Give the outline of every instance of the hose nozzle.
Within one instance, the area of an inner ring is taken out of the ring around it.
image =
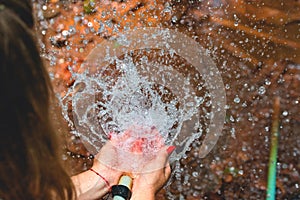
[[[116,185],[112,186],[112,192],[113,200],[129,200],[131,197],[132,179],[131,177],[127,175],[123,175],[120,179],[118,185]]]

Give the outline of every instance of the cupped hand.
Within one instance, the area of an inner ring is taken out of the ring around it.
[[[114,146],[109,142],[107,142],[100,151],[95,157],[93,165],[91,169],[72,177],[73,182],[76,190],[78,200],[93,200],[98,199],[102,197],[110,191],[112,185],[118,184],[118,181],[122,174],[122,172],[115,169],[113,166],[116,165],[117,155],[114,153],[116,152]]]
[[[107,141],[105,145],[101,148],[100,152],[95,156],[94,163],[92,169],[100,173],[108,181],[110,186],[117,184],[119,179],[121,176],[123,172],[119,171],[118,168],[118,156],[116,147],[109,141]]]
[[[132,197],[131,200],[136,200],[140,199],[147,200],[151,200],[155,199],[155,195],[163,186],[167,181],[169,178],[171,173],[171,169],[169,164],[168,162],[168,158],[170,154],[174,149],[176,147],[173,146],[169,147],[165,147],[160,150],[155,158],[147,163],[141,171],[141,173],[132,175],[135,177],[133,181],[132,193]]]

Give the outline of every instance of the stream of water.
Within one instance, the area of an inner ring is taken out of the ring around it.
[[[199,157],[204,157],[213,147],[217,141],[223,126],[225,115],[225,94],[223,82],[215,65],[207,52],[191,38],[173,30],[156,28],[144,28],[127,32],[101,43],[91,52],[86,61],[82,66],[80,73],[73,73],[76,81],[62,101],[72,104],[73,117],[70,119],[66,109],[65,110],[65,117],[74,127],[74,133],[80,136],[89,151],[93,153],[98,153],[112,133],[124,138],[125,133],[130,139],[124,139],[122,145],[117,146],[122,152],[126,152],[124,162],[132,163],[139,162],[142,154],[145,160],[154,156],[163,145],[176,145],[176,150],[170,157],[171,162],[178,160],[183,157],[193,141],[201,139],[201,147],[199,151]],[[132,143],[124,141],[137,140],[147,141],[139,155],[134,152],[130,151]],[[129,165],[120,166],[120,170],[125,171],[135,170]]]

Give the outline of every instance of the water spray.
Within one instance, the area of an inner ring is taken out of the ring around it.
[[[104,41],[93,49],[82,66],[79,74],[73,74],[75,80],[74,85],[67,94],[72,104],[73,120],[67,120],[74,124],[74,132],[80,136],[87,149],[95,155],[99,152],[110,136],[114,137],[117,142],[113,144],[117,150],[118,160],[121,164],[113,168],[128,173],[145,173],[141,169],[144,164],[155,157],[157,152],[164,146],[175,145],[177,150],[169,158],[170,163],[184,157],[193,142],[201,137],[201,145],[198,152],[200,158],[205,157],[215,145],[221,133],[225,119],[225,112],[226,99],[224,85],[220,74],[214,62],[207,51],[193,39],[179,32],[170,29],[154,28],[142,28],[128,31]],[[130,190],[131,178],[126,176],[121,178],[119,186],[114,189],[115,197],[126,199]],[[165,166],[154,166],[150,171],[159,169]],[[108,166],[113,166],[104,160],[98,160]]]
[[[178,150],[169,158],[172,162],[183,157],[193,142],[203,136],[199,150],[199,157],[203,158],[209,153],[216,143],[221,133],[224,124],[226,99],[224,85],[220,74],[214,62],[207,51],[193,39],[179,32],[170,29],[154,28],[142,28],[125,32],[108,40],[105,40],[94,48],[86,59],[81,68],[81,73],[73,75],[75,80],[74,88],[70,88],[70,98],[72,102],[72,109],[76,134],[80,135],[87,148],[91,153],[96,154],[107,141],[108,135],[112,132],[121,133],[127,130],[133,125],[155,127],[164,139],[166,145],[176,145]],[[151,49],[157,50],[158,60],[154,61],[144,55]],[[175,54],[187,63],[186,68],[171,61]],[[139,63],[135,64],[132,55],[136,51],[140,52]],[[164,54],[168,57],[158,57]],[[203,125],[203,119],[205,122],[205,129]]]

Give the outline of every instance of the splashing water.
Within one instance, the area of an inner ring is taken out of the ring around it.
[[[123,171],[136,171],[141,165],[129,166],[133,163],[143,162],[154,157],[159,150],[165,145],[176,145],[176,151],[171,156],[170,161],[178,160],[183,157],[193,141],[202,138],[202,144],[198,155],[203,158],[214,146],[222,129],[225,116],[225,93],[222,80],[216,67],[206,51],[192,39],[180,33],[168,29],[150,28],[145,28],[128,32],[99,44],[91,53],[82,67],[82,73],[73,74],[76,81],[63,100],[64,104],[65,117],[73,124],[74,133],[80,135],[89,151],[98,153],[109,137],[114,137],[115,145],[123,154],[124,162],[129,164],[118,167]],[[70,102],[72,107],[73,115],[70,120],[67,110]]]

